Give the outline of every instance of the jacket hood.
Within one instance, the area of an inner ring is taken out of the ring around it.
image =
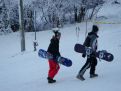
[[[97,33],[93,32],[89,32],[88,35],[90,36],[91,35],[95,35],[98,39],[99,35],[98,37]]]

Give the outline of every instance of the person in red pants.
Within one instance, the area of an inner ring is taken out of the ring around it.
[[[54,33],[54,35],[50,41],[50,43],[47,51],[51,54],[53,55],[53,59],[48,60],[49,64],[49,68],[47,80],[48,80],[48,83],[54,83],[57,81],[53,79],[58,72],[60,68],[60,67],[57,61],[57,57],[60,56],[59,47],[59,42],[61,35],[61,33],[57,31],[53,31]]]

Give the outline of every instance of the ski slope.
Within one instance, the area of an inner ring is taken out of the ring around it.
[[[60,49],[61,55],[62,55],[71,59],[72,59],[73,63],[72,67],[67,68],[62,65],[61,64],[61,68],[59,72],[55,78],[58,82],[54,84],[48,84],[47,81],[48,64],[47,60],[39,58],[37,54],[37,50],[35,53],[33,50],[33,45],[34,33],[26,33],[26,51],[22,53],[20,51],[20,38],[19,33],[15,33],[4,36],[0,36],[0,44],[1,42],[0,48],[1,52],[0,53],[0,91],[43,91],[68,91],[66,90],[73,91],[81,91],[79,90],[86,91],[90,90],[97,91],[115,91],[113,90],[120,91],[121,89],[121,78],[120,80],[121,74],[121,66],[120,68],[121,63],[120,59],[121,59],[120,55],[121,49],[121,42],[120,44],[121,38],[120,39],[121,32],[120,28],[121,29],[120,25],[100,25],[99,40],[99,49],[105,49],[110,52],[114,54],[114,58],[115,57],[113,62],[98,61],[98,63],[96,71],[99,75],[99,77],[94,79],[90,79],[89,76],[89,70],[86,72],[84,76],[86,80],[82,82],[76,78],[77,73],[84,64],[86,59],[82,58],[80,53],[79,54],[73,51],[75,43],[83,43],[85,36],[85,29],[84,24],[79,24],[75,25],[71,25],[71,26],[60,29],[62,36],[60,42]],[[39,45],[37,48],[39,51],[39,48],[47,49],[48,46],[51,38],[53,34],[52,31],[46,31],[44,32],[38,32],[37,35],[37,40]],[[76,25],[80,27],[80,31],[79,40],[77,40],[75,29]],[[92,25],[90,22],[89,25],[89,29],[90,29]]]
[[[121,91],[121,38],[121,24],[98,24],[100,30],[98,34],[99,35],[98,44],[98,50],[106,50],[110,52],[114,55],[114,59],[113,62],[107,62],[103,60],[99,61],[97,66],[96,73],[100,76],[98,77],[93,79],[89,77],[89,70],[87,70],[84,76],[86,80],[85,81],[81,81],[77,79],[76,78],[77,73],[84,64],[86,59],[82,58],[80,54],[75,52],[74,49],[74,45],[77,43],[83,43],[83,42],[85,38],[85,32],[86,28],[85,27],[86,23],[82,23],[80,24],[76,24],[65,26],[64,28],[60,28],[60,31],[62,34],[60,42],[60,51],[61,55],[70,58],[74,64],[70,67],[66,67],[62,65],[60,65],[60,70],[56,76],[55,78],[57,82],[53,84],[48,84],[46,79],[48,74],[48,64],[47,60],[40,58],[39,58],[37,53],[40,48],[42,48],[46,50],[50,42],[50,40],[53,35],[52,31],[51,30],[47,31],[37,32],[37,41],[39,45],[36,52],[32,51],[34,50],[33,45],[34,37],[34,33],[26,33],[25,35],[26,47],[26,51],[22,53],[21,54],[20,37],[20,33],[18,32],[6,35],[0,36],[0,91]],[[76,27],[79,27],[80,29],[79,33],[79,37],[76,36]],[[91,22],[88,22],[88,32],[91,30],[92,24]],[[116,16],[117,14],[114,15],[119,19],[115,19],[120,21],[120,18]],[[116,8],[112,8],[112,11],[115,11]]]

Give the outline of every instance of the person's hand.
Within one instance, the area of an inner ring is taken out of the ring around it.
[[[86,54],[83,53],[82,56],[84,59],[86,56]]]

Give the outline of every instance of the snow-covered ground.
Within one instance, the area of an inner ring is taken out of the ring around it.
[[[121,78],[121,71],[120,73],[121,67],[120,68],[121,64],[120,58],[121,59],[120,55],[121,49],[121,42],[120,44],[121,38],[120,39],[121,32],[120,28],[121,29],[120,25],[99,25],[100,29],[99,36],[100,36],[99,41],[99,49],[105,49],[110,52],[113,53],[115,58],[113,62],[106,62],[102,60],[101,62],[98,62],[97,70],[96,71],[99,75],[99,77],[94,79],[90,79],[89,76],[89,71],[86,72],[85,76],[86,80],[83,82],[75,78],[78,72],[85,62],[86,59],[82,59],[81,54],[74,52],[74,46],[76,42],[82,43],[84,40],[85,36],[85,29],[84,24],[77,24],[75,27],[75,25],[61,29],[62,37],[60,41],[60,51],[62,55],[71,59],[72,59],[73,63],[72,67],[67,68],[61,65],[61,68],[58,74],[55,78],[57,81],[57,83],[51,85],[47,83],[46,77],[47,77],[48,68],[48,64],[47,60],[39,58],[37,54],[37,52],[33,52],[33,45],[34,33],[26,33],[26,51],[23,53],[20,52],[20,42],[19,33],[16,33],[10,34],[6,36],[0,36],[0,51],[1,49],[0,56],[0,91],[41,91],[39,90],[48,91],[61,91],[61,90],[65,91],[69,90],[70,91],[80,91],[78,90],[86,91],[90,90],[97,91],[108,91],[108,90],[112,91],[117,90],[115,91],[120,91],[121,89],[121,81],[120,76]],[[51,31],[46,31],[44,32],[38,32],[37,36],[37,40],[39,44],[38,49],[40,48],[47,49],[51,36],[53,35]],[[81,30],[80,31],[79,41],[77,41],[77,39],[75,29],[76,26],[79,26]],[[89,29],[90,29],[92,24],[89,24]]]
[[[121,14],[120,16],[121,13],[121,0],[117,0],[120,4],[114,4],[114,1],[117,1],[115,0],[106,0],[106,2],[102,7],[99,12],[98,11],[97,17],[101,17],[100,18],[102,17],[102,19],[97,19],[103,22],[104,23],[113,23],[114,24],[121,23]]]
[[[100,62],[99,60],[96,71],[99,75],[99,77],[93,79],[89,78],[89,70],[87,70],[84,76],[86,80],[85,81],[81,81],[77,79],[76,80],[76,76],[81,67],[84,65],[86,58],[85,59],[81,57],[81,54],[74,52],[74,46],[77,42],[82,44],[85,38],[85,32],[86,28],[85,27],[86,23],[80,23],[82,24],[77,24],[66,26],[65,27],[60,29],[62,36],[60,42],[60,51],[61,55],[71,59],[73,63],[74,64],[70,67],[66,67],[62,65],[61,66],[59,73],[57,74],[55,78],[58,82],[53,84],[48,84],[46,79],[48,74],[48,64],[47,60],[38,57],[37,50],[35,53],[33,50],[34,33],[26,33],[26,51],[22,53],[19,51],[21,51],[20,40],[20,34],[19,32],[6,35],[2,36],[0,36],[0,91],[121,91],[121,55],[120,57],[121,51],[121,25],[119,24],[98,24],[98,25],[100,29],[98,36],[99,35],[98,49],[100,50],[104,49],[110,52],[114,55],[114,59],[113,62],[107,62],[103,60]],[[37,48],[38,51],[41,48],[46,50],[50,42],[50,40],[53,34],[51,30],[48,31],[38,32],[37,35],[37,40],[39,45]],[[80,27],[79,38],[76,35],[76,27]],[[90,21],[88,24],[88,32],[91,30],[92,24]],[[117,8],[112,8],[112,11],[116,11],[113,9],[119,9]],[[115,13],[115,17],[119,18]]]

